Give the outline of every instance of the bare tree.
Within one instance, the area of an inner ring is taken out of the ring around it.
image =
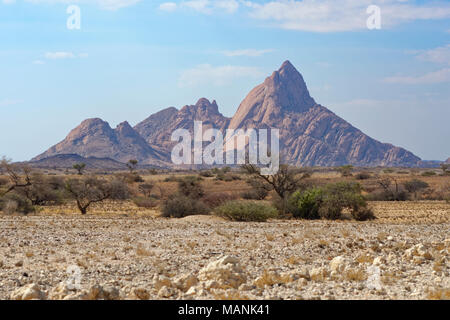
[[[82,179],[70,179],[66,181],[66,190],[76,201],[78,208],[83,215],[87,213],[87,209],[91,204],[103,201],[107,199],[125,199],[129,197],[129,191],[127,187],[123,182],[118,180],[108,181],[103,179],[99,179],[95,177],[89,177]]]
[[[377,181],[378,185],[382,188],[386,196],[387,200],[398,201],[402,201],[406,200],[407,196],[406,192],[404,192],[404,190],[400,184],[398,183],[397,179],[391,176],[387,176],[382,178]]]
[[[3,196],[4,195],[18,188],[28,187],[32,185],[31,172],[31,168],[25,165],[19,165],[11,163],[11,161],[3,157],[0,163],[0,168],[5,172],[8,177],[10,181],[10,186],[3,192]]]
[[[272,175],[263,175],[260,168],[254,165],[250,164],[246,164],[241,167],[244,171],[252,177],[263,181],[269,185],[276,193],[280,197],[283,202],[282,207],[282,213],[284,213],[287,205],[287,201],[290,195],[295,191],[303,187],[302,183],[304,179],[310,177],[310,174],[304,169],[292,167],[284,164],[280,165],[278,172]]]
[[[446,163],[441,163],[440,166],[443,172],[443,176],[444,175],[450,174],[450,164]]]
[[[85,169],[86,165],[85,163],[77,163],[73,165],[73,168],[77,170],[78,174],[81,175],[83,174],[83,170]]]

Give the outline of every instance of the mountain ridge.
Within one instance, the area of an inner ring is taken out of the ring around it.
[[[69,133],[65,139],[32,160],[38,160],[58,154],[73,153],[83,156],[93,156],[106,157],[123,162],[133,158],[144,164],[170,164],[170,149],[177,143],[170,140],[172,132],[177,129],[187,129],[192,135],[194,120],[202,121],[204,130],[212,127],[223,132],[227,129],[272,128],[280,129],[281,162],[299,166],[337,166],[347,164],[359,166],[419,166],[421,159],[405,149],[386,143],[382,143],[370,137],[325,107],[317,103],[310,95],[303,77],[289,61],[285,61],[279,69],[275,71],[260,84],[253,88],[242,101],[231,119],[222,115],[215,100],[200,98],[195,105],[186,105],[179,109],[170,107],[153,114],[133,127],[124,121],[113,130],[106,121],[97,118],[87,119]]]

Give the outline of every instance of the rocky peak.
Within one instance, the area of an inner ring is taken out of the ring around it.
[[[116,132],[122,135],[128,136],[132,136],[137,135],[136,131],[131,127],[127,121],[124,121],[117,126],[115,130]]]
[[[211,103],[208,99],[204,98],[200,98],[195,105],[187,105],[183,107],[180,111],[180,113],[194,114],[199,115],[215,115],[220,114],[216,101],[214,99]]]
[[[243,122],[247,120],[251,120],[258,123],[268,123],[276,119],[282,119],[284,112],[304,112],[308,110],[316,104],[314,100],[310,95],[305,82],[302,76],[289,61],[285,61],[280,68],[276,71],[261,84],[253,89],[241,103],[235,115],[230,122],[230,128],[236,129],[242,126]]]
[[[99,118],[90,118],[92,119],[87,119],[81,122],[82,123],[70,132],[67,138],[69,140],[76,140],[82,138],[86,136],[101,135],[106,135],[110,136],[113,131],[107,122]]]

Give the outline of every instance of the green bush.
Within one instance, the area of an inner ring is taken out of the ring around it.
[[[434,171],[426,171],[421,174],[421,175],[425,177],[434,176],[436,175],[436,172]]]
[[[322,188],[315,187],[302,192],[295,192],[290,198],[288,208],[294,217],[305,219],[320,219],[320,218],[332,220],[341,219],[343,216],[343,209],[349,210],[353,218],[360,221],[374,218],[373,212],[368,208],[365,200],[361,193],[361,186],[357,183],[340,182],[333,184],[329,184]]]
[[[220,206],[215,210],[215,214],[233,221],[253,221],[262,222],[266,221],[271,218],[276,218],[278,215],[277,210],[272,206],[251,201],[230,201]]]
[[[313,188],[302,192],[298,191],[296,192],[290,197],[288,205],[288,209],[293,216],[297,218],[306,219],[320,219],[319,210],[322,203],[323,191],[321,188]]]
[[[203,203],[204,202],[179,194],[170,196],[163,204],[162,213],[162,217],[169,217],[180,218],[191,215],[201,215],[208,214],[210,210],[208,206]]]

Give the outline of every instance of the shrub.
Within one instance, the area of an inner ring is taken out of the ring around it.
[[[323,199],[323,205],[319,208],[319,213],[322,218],[329,219],[341,219],[343,209],[349,209],[354,218],[359,210],[367,210],[367,204],[361,193],[361,186],[357,183],[338,182],[334,184],[330,184],[325,187]]]
[[[201,198],[204,194],[204,191],[200,183],[200,179],[197,178],[199,177],[191,176],[187,176],[180,180],[178,183],[179,192],[185,196],[188,197],[192,198],[197,199]]]
[[[355,211],[352,211],[352,216],[355,220],[360,221],[374,220],[376,218],[373,212],[370,208],[364,207],[359,209]]]
[[[166,200],[164,202],[161,215],[164,217],[169,217],[180,218],[191,215],[195,215],[208,214],[210,209],[202,202],[196,199],[190,198],[180,194],[176,194],[171,196]]]
[[[367,208],[367,204],[361,193],[361,186],[357,183],[338,182],[340,183],[329,184],[322,188],[317,187],[308,189],[306,191],[294,193],[289,200],[289,208],[294,217],[305,219],[320,219],[320,218],[333,220],[342,218],[342,213],[344,209],[349,210],[353,218],[357,220],[362,220],[374,218],[374,216],[370,209]]]
[[[44,205],[50,202],[59,202],[61,198],[61,193],[63,185],[61,185],[63,181],[54,177],[50,178],[41,174],[37,173],[31,173],[29,180],[30,184],[25,186],[16,188],[15,191],[22,196],[26,198],[30,201],[32,205]]]
[[[355,178],[358,180],[363,180],[370,179],[371,177],[370,173],[366,172],[361,172],[357,174],[356,173]]]
[[[174,175],[170,175],[164,179],[164,182],[179,182],[180,180],[179,178]]]
[[[35,210],[31,202],[25,197],[15,193],[10,193],[0,199],[0,207],[5,214],[11,214],[16,212],[26,214],[33,212]]]
[[[319,210],[322,203],[323,191],[321,188],[313,188],[307,190],[303,192],[298,191],[293,194],[289,200],[288,208],[290,212],[293,216],[297,218],[308,219],[320,219]]]
[[[352,174],[353,166],[351,165],[346,165],[339,167],[338,170],[341,174],[342,178],[343,177],[351,176]]]
[[[220,192],[217,192],[213,193],[207,193],[202,199],[202,200],[208,207],[213,208],[217,207],[223,204],[228,201],[235,200],[237,197],[235,195],[227,193]]]
[[[117,179],[129,184],[143,182],[145,181],[140,175],[134,172],[130,172],[132,173],[120,173],[115,175]]]
[[[276,209],[270,205],[258,203],[251,201],[236,201],[230,201],[218,207],[215,211],[216,215],[235,221],[253,221],[262,222],[266,221],[271,218],[276,218],[278,214]]]
[[[133,198],[133,203],[134,201],[135,205],[141,208],[153,208],[157,207],[158,204],[156,200],[151,198],[145,197],[137,197]]]
[[[408,181],[403,184],[405,188],[409,193],[413,193],[414,194],[414,198],[417,198],[417,192],[418,192],[429,187],[429,184],[421,180],[415,179],[413,179]]]
[[[434,176],[436,175],[436,172],[434,171],[426,171],[421,174],[421,175],[425,177]]]
[[[393,177],[385,177],[376,181],[382,190],[375,192],[368,196],[369,200],[380,201],[406,201],[409,197],[408,193],[404,189],[402,185],[398,183],[397,179]]]
[[[242,197],[245,199],[250,200],[264,200],[267,196],[269,192],[271,189],[270,185],[269,185],[261,180],[257,179],[248,179],[246,182],[253,188],[249,191],[242,193]]]
[[[9,183],[9,179],[8,179],[5,177],[0,177],[0,186],[3,186],[8,184]]]
[[[215,175],[209,170],[204,170],[206,171],[201,171],[199,174],[199,176],[204,177],[212,177]]]
[[[151,196],[151,192],[154,187],[155,186],[151,183],[141,183],[138,188],[141,193],[147,198]]]

